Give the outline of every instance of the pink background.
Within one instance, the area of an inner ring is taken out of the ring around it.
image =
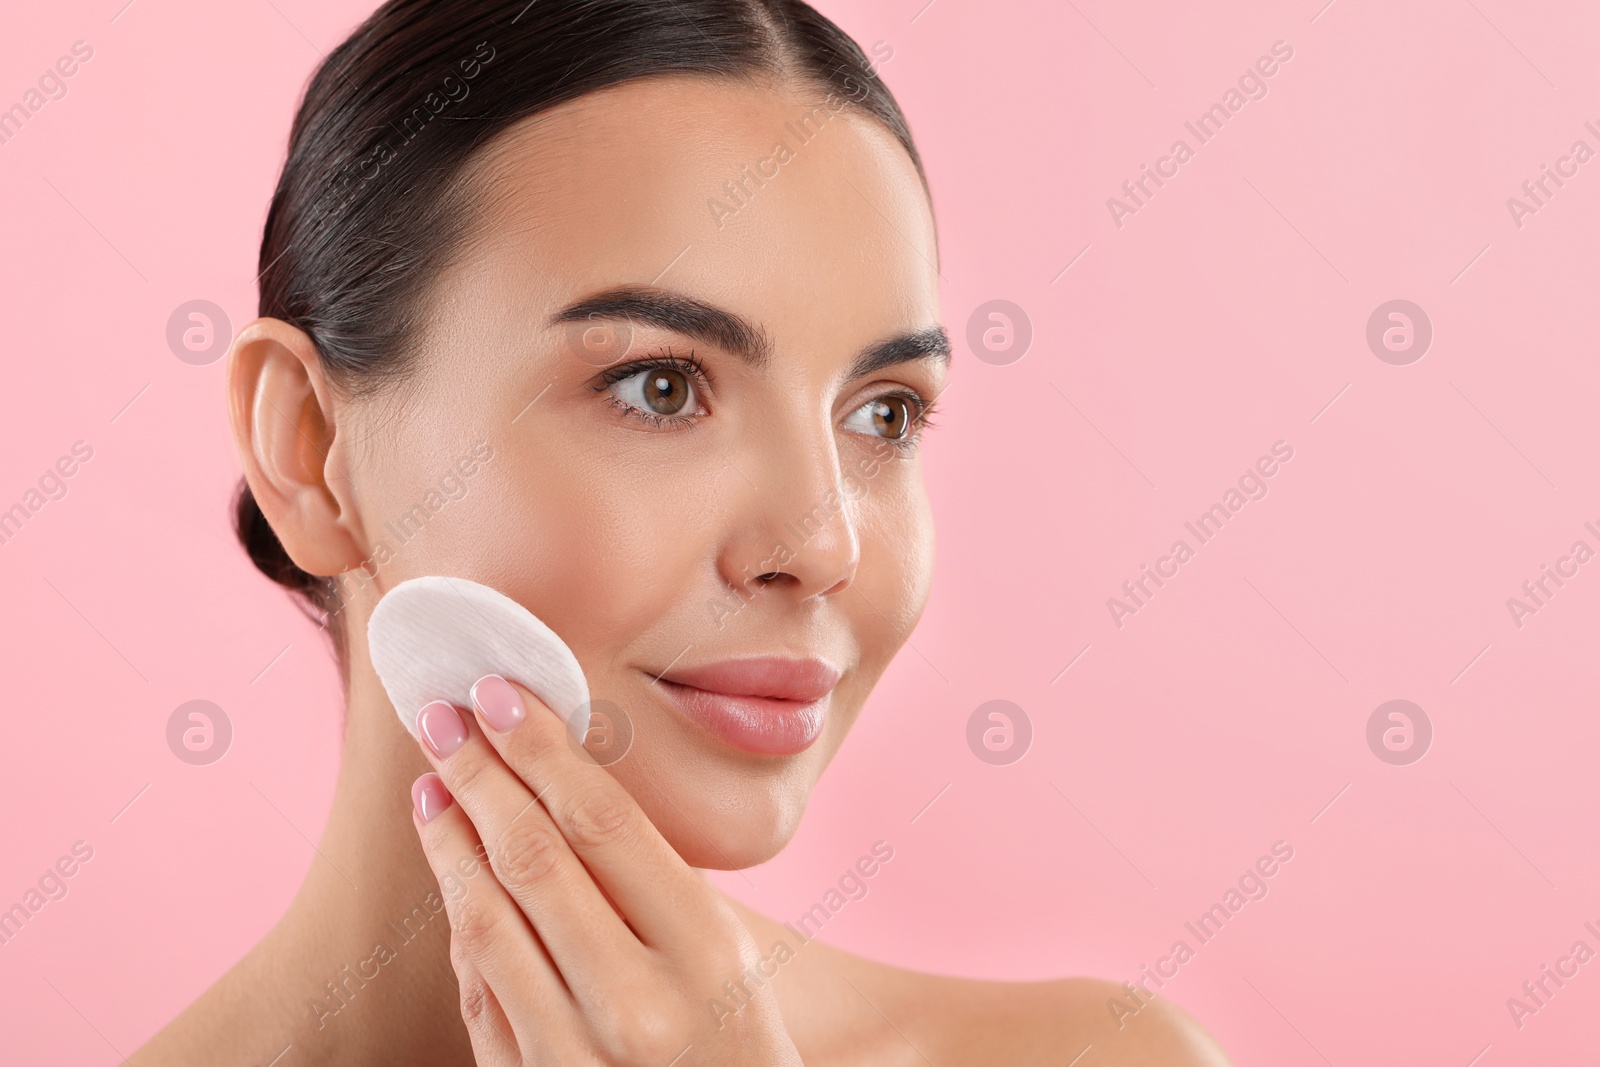
[[[1519,629],[1505,601],[1598,523],[1594,239],[1600,216],[1600,161],[1591,162],[1519,229],[1505,201],[1600,121],[1599,10],[1579,2],[1303,0],[1212,5],[831,0],[821,5],[861,41],[893,46],[882,73],[907,110],[930,171],[941,230],[946,324],[961,343],[944,418],[925,450],[941,541],[931,606],[779,860],[717,882],[783,920],[798,916],[879,838],[896,856],[824,933],[834,944],[913,967],[996,978],[1137,977],[1277,839],[1295,858],[1166,986],[1242,1064],[1553,1064],[1592,1054],[1600,962],[1592,962],[1519,1030],[1505,1001],[1600,922],[1594,641],[1600,562],[1591,562]],[[0,954],[0,1044],[9,1063],[110,1064],[130,1052],[234,962],[279,917],[308,866],[332,794],[340,717],[333,663],[284,596],[255,574],[227,530],[226,497],[237,475],[221,393],[223,364],[187,365],[166,347],[166,319],[185,300],[215,300],[238,326],[253,316],[255,249],[298,91],[314,65],[370,8],[371,2],[98,0],[15,6],[0,37],[0,107],[21,97],[80,38],[95,54],[0,152],[7,385],[0,393],[0,508],[10,507],[79,439],[95,454],[0,553],[7,700],[0,908],[15,902],[80,838],[95,856]],[[1139,613],[1117,628],[1105,603],[1280,438],[1295,456]],[[1116,227],[1105,202],[1170,143],[1280,38],[1294,58],[1139,211]],[[236,734],[224,760],[198,768],[174,759],[163,734],[173,708],[198,697],[223,706]],[[1009,767],[981,763],[964,740],[968,715],[991,698],[1016,701],[1034,724],[1032,750]],[[1420,362],[1382,363],[1364,340],[1371,311],[1397,297],[1425,308],[1436,336]],[[1435,737],[1420,762],[1393,767],[1367,748],[1368,715],[1394,697],[1425,708]],[[1020,362],[982,363],[965,344],[968,316],[992,298],[1021,305],[1035,334]]]

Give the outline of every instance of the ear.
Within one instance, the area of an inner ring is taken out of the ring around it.
[[[237,449],[251,493],[293,562],[310,575],[337,575],[361,563],[362,530],[354,506],[354,492],[345,471],[343,440],[337,432],[333,394],[314,344],[305,332],[278,319],[260,317],[240,329],[228,354],[227,385],[230,414]]]

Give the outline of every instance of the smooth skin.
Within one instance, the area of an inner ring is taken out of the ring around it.
[[[710,1065],[759,1064],[796,1067],[802,1062],[769,989],[759,988],[749,1002],[719,1014],[708,1005],[727,996],[722,985],[758,968],[761,951],[737,915],[672,848],[616,779],[568,742],[564,722],[523,688],[512,685],[520,712],[504,731],[492,724],[474,691],[475,722],[443,703],[426,709],[422,733],[436,774],[420,779],[414,791],[437,799],[417,803],[417,830],[434,873],[445,880],[461,856],[488,855],[493,875],[468,879],[460,893],[447,895],[455,970],[477,1064],[608,1064],[650,1067],[676,1062]]]
[[[1067,1064],[1223,1065],[1228,1061],[1201,1027],[1160,999],[1117,1028],[1105,1005],[1118,988],[1099,981],[985,982],[910,972],[809,941],[720,1029],[705,994],[792,933],[715,890],[699,871],[758,865],[788,844],[818,779],[924,607],[933,570],[933,528],[916,449],[925,413],[946,385],[947,358],[923,342],[939,327],[937,251],[930,205],[909,157],[881,125],[802,88],[672,76],[638,80],[575,100],[506,131],[471,168],[479,200],[471,234],[421,310],[423,334],[412,375],[396,387],[356,399],[328,381],[309,336],[282,321],[257,319],[239,332],[229,357],[229,402],[245,477],[289,554],[308,573],[340,576],[348,674],[345,758],[319,853],[286,916],[240,963],[133,1057],[134,1064],[669,1064],[745,1064]],[[619,708],[634,730],[627,756],[603,766],[558,742],[559,720],[524,691],[525,721],[500,735],[465,710],[466,745],[445,758],[404,731],[369,663],[365,623],[383,590],[422,574],[454,574],[498,587],[542,617],[573,648],[595,697]],[[731,746],[687,718],[654,681],[668,667],[761,655],[822,658],[842,671],[820,737],[797,755],[760,755]],[[697,314],[672,326],[650,312],[562,321],[562,310],[618,289],[679,302]],[[639,405],[663,358],[682,364],[691,402],[664,421]],[[707,206],[783,141],[790,154],[730,215]],[[431,770],[457,798],[424,823],[413,813],[412,784]],[[886,404],[915,417],[914,433],[895,440],[872,415]],[[401,542],[395,523],[429,500],[426,523]],[[465,477],[457,463],[481,445],[491,454]],[[803,145],[788,127],[809,113],[815,130]]]

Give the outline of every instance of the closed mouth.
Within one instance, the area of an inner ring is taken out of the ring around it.
[[[674,668],[656,677],[658,684],[690,721],[742,751],[766,755],[794,755],[808,747],[819,737],[825,723],[831,695],[843,673],[819,658],[752,657]]]

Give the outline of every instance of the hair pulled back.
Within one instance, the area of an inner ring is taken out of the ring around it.
[[[901,142],[921,174],[921,163],[900,109],[859,46],[836,25],[799,0],[389,0],[332,51],[310,79],[292,125],[287,154],[267,215],[259,254],[259,315],[284,320],[312,338],[329,381],[352,397],[401,378],[409,367],[431,286],[470,226],[472,202],[462,177],[477,150],[518,121],[594,91],[647,76],[674,74],[810,85],[877,119]],[[233,502],[235,533],[259,571],[302,598],[311,615],[329,630],[342,664],[345,650],[334,579],[309,574],[293,563],[242,479]]]

